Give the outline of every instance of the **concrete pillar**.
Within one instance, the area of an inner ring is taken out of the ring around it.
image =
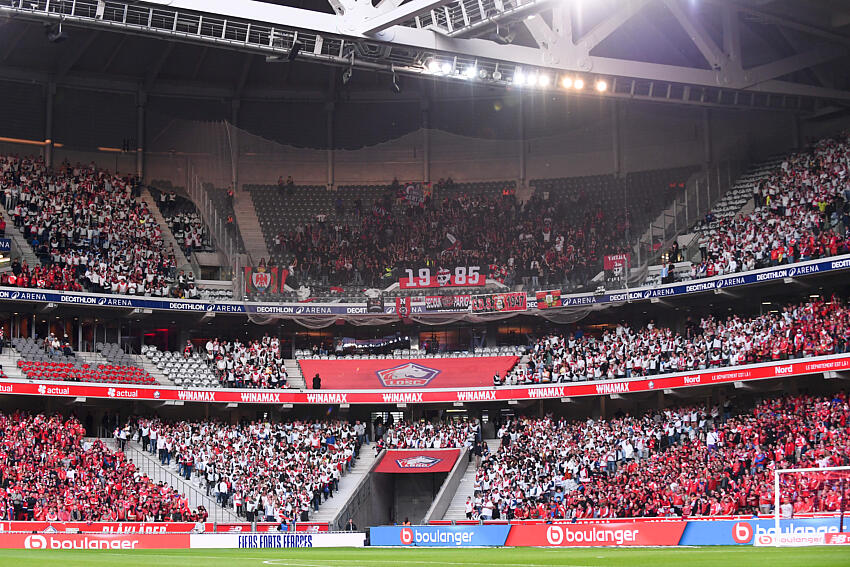
[[[613,100],[611,104],[612,136],[612,148],[614,171],[615,177],[619,178],[621,174],[621,164],[622,160],[621,155],[620,117],[621,111],[619,101]]]
[[[334,117],[335,105],[332,101],[325,104],[326,118],[327,136],[326,140],[327,144],[327,183],[328,187],[333,187],[335,180],[335,170],[334,147],[335,143],[334,136]]]
[[[428,98],[421,98],[421,126],[423,133],[423,183],[430,183],[430,152],[431,148],[430,131],[430,104]]]
[[[796,150],[801,149],[803,145],[801,135],[800,123],[800,119],[799,115],[795,114],[791,114],[791,120],[792,148]]]
[[[231,102],[231,126],[226,126],[230,131],[231,167],[231,185],[235,193],[238,190],[239,158],[239,132],[238,127],[239,121],[240,99],[233,99]]]
[[[144,177],[144,159],[145,137],[145,121],[146,119],[145,110],[147,99],[146,92],[139,90],[137,97],[137,116],[136,171],[136,175],[142,181]]]
[[[712,143],[711,120],[711,109],[705,108],[702,115],[703,131],[704,137],[703,141],[704,147],[704,161],[706,165],[706,171],[708,168],[708,164],[712,163]]]
[[[45,135],[44,160],[47,167],[51,168],[53,164],[53,150],[54,146],[53,133],[53,121],[54,101],[56,90],[56,86],[55,82],[51,81],[47,84],[46,91],[45,124]]]
[[[519,148],[519,180],[521,185],[525,185],[526,175],[526,151],[525,136],[524,113],[523,97],[520,93],[519,98],[519,102],[517,106],[518,110],[518,126]]]

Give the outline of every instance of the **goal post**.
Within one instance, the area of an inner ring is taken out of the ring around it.
[[[774,546],[783,546],[781,535],[781,520],[794,518],[800,510],[806,513],[815,512],[833,512],[837,514],[835,521],[836,532],[843,533],[850,531],[850,519],[845,523],[846,496],[850,488],[850,466],[835,466],[829,467],[786,469],[775,469],[773,492]]]

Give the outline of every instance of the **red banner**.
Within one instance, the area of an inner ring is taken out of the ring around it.
[[[677,546],[688,522],[671,522],[643,523],[569,524],[535,525],[512,525],[505,546],[548,546],[569,547],[602,546]]]
[[[1,521],[0,526],[0,533],[19,532],[25,533],[42,532],[48,531],[52,533],[72,531],[77,531],[81,533],[104,534],[175,534],[202,531],[207,533],[238,532],[251,532],[251,523],[246,522],[238,523],[221,523],[207,522],[201,525],[203,530],[199,530],[199,524],[188,522],[58,522],[36,521]],[[328,523],[321,522],[297,522],[294,531],[299,532],[328,532]],[[279,523],[255,523],[257,532],[278,531]]]
[[[65,550],[81,549],[98,550],[166,549],[190,549],[190,534],[60,534],[56,533],[42,534],[5,533],[0,535],[0,549],[32,549]]]
[[[417,359],[413,360],[381,359],[332,361],[308,360],[299,361],[303,369],[321,368],[312,364],[327,365],[344,362],[354,370],[361,386],[350,386],[351,375],[332,371],[338,390],[205,390],[150,386],[138,387],[76,383],[0,380],[0,395],[25,395],[63,397],[85,397],[126,400],[177,400],[187,402],[261,404],[380,404],[473,402],[539,399],[636,393],[657,390],[696,387],[731,382],[781,378],[826,372],[850,370],[850,355],[844,354],[807,359],[797,362],[766,363],[706,371],[628,379],[510,387],[483,386],[483,382],[495,373],[494,367],[505,368],[502,363],[481,368],[489,360],[501,360],[509,368],[516,357],[476,357],[452,359]],[[418,362],[430,369],[442,369],[447,361],[454,370],[428,380],[428,374],[414,369],[385,373],[391,386],[381,387],[380,379],[370,373],[380,369],[391,371],[396,367]],[[371,390],[356,390],[365,387]]]
[[[391,359],[343,360],[298,360],[304,377],[311,378],[317,374],[321,377],[323,388],[351,390],[381,388],[451,388],[492,386],[494,374],[498,372],[501,377],[514,366],[519,358],[515,356],[490,357]]]
[[[621,268],[630,267],[630,254],[625,253],[625,254],[608,255],[604,256],[603,263],[604,270],[608,271]]]
[[[542,309],[562,307],[561,290],[551,290],[549,291],[540,291],[536,292],[537,306],[538,309]]]
[[[445,449],[441,450],[387,450],[374,471],[380,473],[428,473],[447,472],[451,471],[460,453],[460,449]]]
[[[481,295],[473,296],[471,304],[471,310],[473,313],[482,312],[501,312],[524,311],[527,309],[527,296],[525,292],[512,292],[508,293],[501,293],[486,295]]]

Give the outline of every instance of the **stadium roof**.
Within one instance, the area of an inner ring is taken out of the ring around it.
[[[478,96],[502,88],[541,90],[544,74],[549,88],[557,88],[561,77],[584,77],[587,83],[602,77],[608,89],[601,95],[668,102],[810,111],[850,101],[850,3],[839,0],[386,0],[124,0],[12,0],[0,3],[0,79],[193,97],[284,99],[332,99],[339,90],[354,98],[381,99]],[[388,87],[392,75],[407,76],[401,94],[394,94]],[[343,85],[342,71],[351,68],[351,79]]]

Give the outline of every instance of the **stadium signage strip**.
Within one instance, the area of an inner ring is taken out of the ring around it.
[[[0,301],[18,301],[126,309],[145,309],[178,312],[246,314],[250,313],[296,317],[309,316],[374,316],[397,315],[395,305],[387,303],[382,313],[370,313],[365,303],[301,303],[279,304],[256,302],[210,302],[206,301],[67,292],[32,288],[0,287]],[[602,294],[573,294],[560,296],[561,308],[646,300],[656,298],[687,295],[772,281],[850,269],[850,254],[823,260],[811,261],[739,274],[702,279],[680,284],[612,291]],[[475,296],[472,312],[536,310],[538,301],[535,295],[529,296],[526,301],[518,301],[515,293],[498,293],[491,296]],[[434,305],[433,299],[417,297],[411,300],[411,315],[422,315],[444,311]]]
[[[44,533],[40,534],[12,533],[2,533],[0,537],[0,549],[65,550],[83,549],[92,550],[182,549],[269,549],[335,547],[363,547],[365,543],[365,533],[258,533],[236,534],[142,534],[135,533],[115,534]]]
[[[148,386],[107,385],[63,382],[34,382],[18,380],[0,380],[0,394],[120,399],[219,403],[274,404],[286,403],[320,405],[356,404],[439,403],[549,399],[631,393],[714,385],[742,381],[782,378],[834,371],[850,370],[850,355],[844,354],[790,361],[724,368],[715,370],[612,381],[595,381],[523,387],[480,388],[476,389],[380,390],[319,391],[307,390],[250,391],[242,390],[196,390]]]
[[[252,531],[261,533],[278,531],[280,524],[276,522],[258,522],[253,524],[246,522],[228,523],[158,522],[59,522],[37,521],[1,521],[0,526],[0,533],[24,532],[29,533],[55,533],[72,531],[95,534],[125,534],[206,533],[247,533]],[[328,523],[319,522],[296,522],[292,531],[298,532],[328,532]]]
[[[814,542],[822,544],[845,544],[849,542],[848,534],[839,530],[839,518],[798,518],[781,521],[778,535],[772,519],[724,520],[703,519],[687,520],[662,518],[646,521],[617,520],[586,523],[489,524],[477,525],[382,526],[370,528],[370,545],[408,547],[466,547],[489,546],[588,547],[654,546],[761,545],[773,545],[777,536],[790,543],[799,545]]]

